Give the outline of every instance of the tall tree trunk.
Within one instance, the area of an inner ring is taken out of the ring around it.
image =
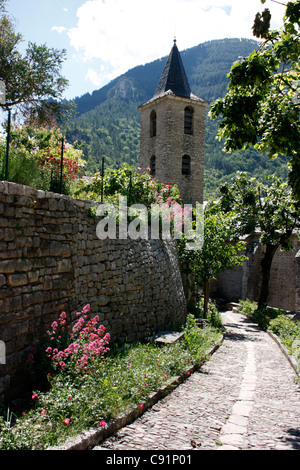
[[[263,305],[267,304],[269,291],[269,284],[271,268],[272,262],[277,249],[278,249],[279,245],[266,245],[266,251],[264,256],[261,262],[261,275],[262,273],[260,291],[258,303],[258,308],[261,308]]]

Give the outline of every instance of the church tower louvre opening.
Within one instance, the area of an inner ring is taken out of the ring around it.
[[[150,174],[160,182],[167,184],[171,181],[178,186],[180,194],[184,203],[189,204],[203,203],[204,173],[205,123],[206,107],[209,103],[203,99],[198,97],[192,93],[177,44],[175,39],[174,43],[153,96],[149,101],[139,107],[141,117],[140,166],[143,171],[150,167]]]

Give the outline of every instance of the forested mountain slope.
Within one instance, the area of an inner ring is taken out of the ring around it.
[[[107,85],[91,94],[86,94],[75,99],[78,114],[69,125],[66,138],[71,142],[77,140],[83,147],[87,163],[86,174],[92,174],[101,169],[102,157],[105,157],[105,163],[109,166],[117,166],[124,162],[137,166],[139,161],[140,113],[137,107],[152,97],[167,59],[164,57],[148,64],[133,68]],[[212,103],[218,98],[225,95],[228,82],[227,75],[230,70],[232,63],[242,57],[248,56],[257,46],[257,41],[245,39],[225,39],[210,41],[180,52],[192,92]],[[222,152],[222,143],[217,140],[218,123],[207,116],[206,131],[205,197],[208,198],[214,195],[217,187],[233,173],[239,170],[248,171],[258,177],[273,173],[286,177],[287,168],[284,159],[270,160],[265,156],[254,150],[246,151],[239,151],[229,155]]]

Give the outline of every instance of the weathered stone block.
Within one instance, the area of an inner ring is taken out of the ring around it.
[[[4,241],[9,242],[9,241],[13,241],[15,238],[15,233],[13,229],[7,228],[4,231]]]
[[[6,284],[6,278],[4,274],[0,274],[0,288]]]
[[[5,308],[6,312],[13,312],[22,309],[22,298],[19,294],[18,296],[9,297],[5,299],[4,304],[5,302]]]
[[[12,273],[14,272],[16,268],[16,264],[15,261],[11,260],[7,260],[3,261],[0,261],[0,272],[5,273]]]
[[[41,305],[43,302],[43,296],[42,292],[34,292],[36,293],[29,294],[25,294],[22,299],[23,301],[23,307],[26,308],[31,305],[40,303]]]
[[[98,305],[101,306],[106,306],[111,301],[110,297],[104,295],[100,295],[97,300],[98,301]]]
[[[9,274],[7,277],[7,285],[13,287],[25,285],[28,283],[28,279],[26,274]]]

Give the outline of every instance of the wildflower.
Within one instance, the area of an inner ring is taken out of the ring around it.
[[[32,396],[32,398],[33,400],[38,397],[37,393],[34,393]]]
[[[99,424],[101,427],[105,427],[106,426],[106,422],[102,420],[102,422],[101,420]]]
[[[68,419],[67,417],[64,421],[65,424],[68,425],[69,425],[70,421],[69,417]]]
[[[48,347],[45,352],[46,352],[48,356],[49,358],[52,352],[52,348],[50,347]]]
[[[46,410],[44,409],[42,409],[41,414],[44,415],[46,414]]]
[[[31,352],[28,356],[27,361],[26,359],[26,364],[33,365],[35,363],[34,358],[34,354],[32,353]]]
[[[143,404],[140,404],[139,407],[139,409],[143,409]]]
[[[83,308],[82,313],[84,314],[88,313],[90,309],[90,305],[88,304]]]

